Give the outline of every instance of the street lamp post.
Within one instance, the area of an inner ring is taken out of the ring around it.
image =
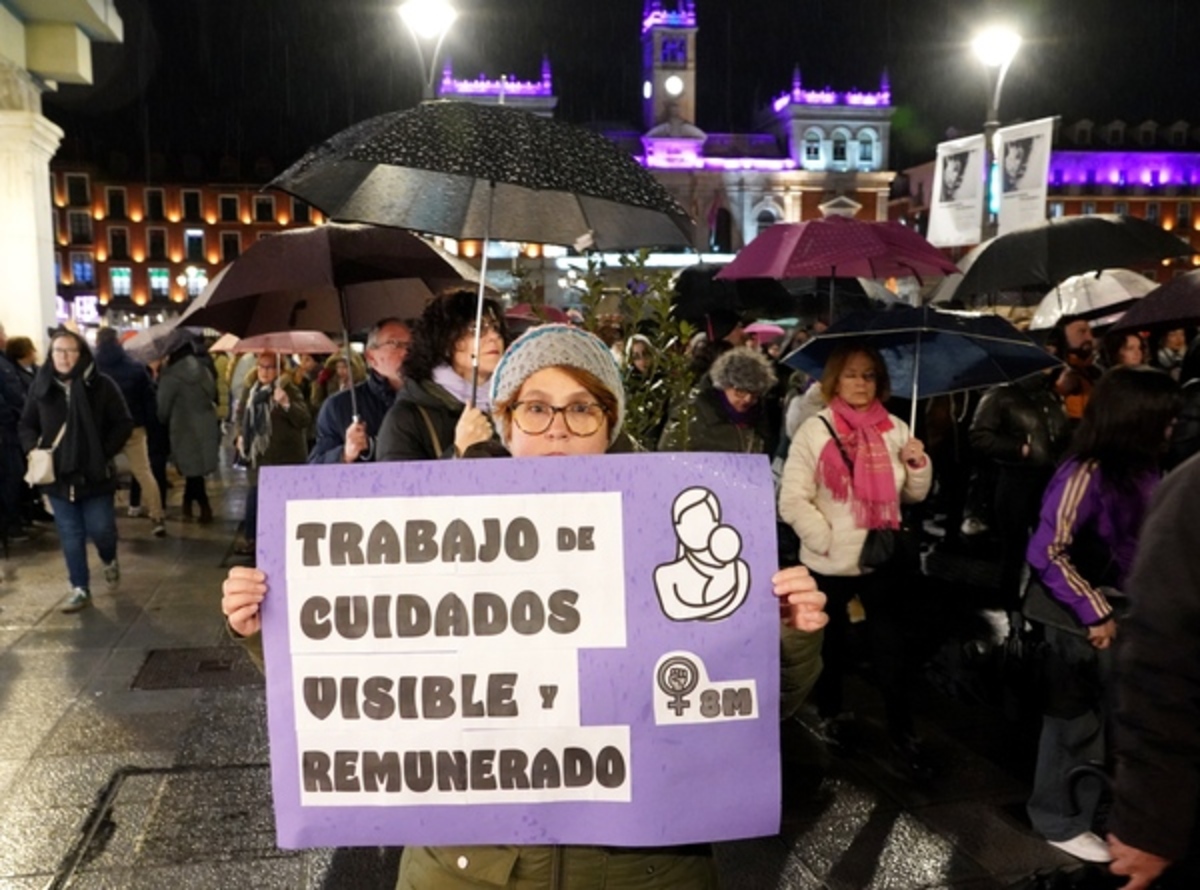
[[[1003,26],[991,26],[978,33],[971,43],[977,57],[985,66],[988,76],[988,104],[987,115],[984,125],[985,147],[984,157],[985,187],[982,214],[981,237],[984,241],[995,235],[996,224],[991,214],[995,156],[994,138],[999,125],[999,107],[1004,81],[1010,65],[1021,45],[1022,39],[1014,30]]]
[[[426,102],[435,98],[435,82],[437,61],[443,42],[458,13],[447,0],[408,0],[399,7],[398,11],[416,46],[422,77],[422,99]],[[432,43],[432,50],[426,66],[425,48]]]

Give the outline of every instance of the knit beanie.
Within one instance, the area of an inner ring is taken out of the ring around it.
[[[709,371],[709,375],[715,387],[722,389],[733,388],[761,396],[769,390],[776,380],[771,361],[756,348],[741,347],[729,350],[717,358]]]
[[[610,444],[615,440],[621,429],[625,414],[625,393],[620,369],[610,349],[597,337],[579,328],[561,324],[548,324],[531,328],[512,342],[504,353],[491,378],[491,400],[493,405],[511,400],[530,376],[547,367],[564,366],[587,371],[601,381],[617,400],[617,419],[609,431]],[[506,440],[509,430],[501,429]]]

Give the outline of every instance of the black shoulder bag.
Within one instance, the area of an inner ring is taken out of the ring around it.
[[[876,569],[893,565],[905,568],[913,568],[919,564],[919,543],[912,529],[902,522],[900,529],[884,528],[868,530],[859,559],[859,568]],[[840,453],[853,479],[854,464],[833,427],[825,417],[818,415],[828,430]]]

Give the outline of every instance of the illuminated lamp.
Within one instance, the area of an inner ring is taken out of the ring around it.
[[[65,235],[60,235],[58,239],[58,244],[65,246],[69,244],[69,238]]]
[[[106,251],[102,249],[97,249],[95,256],[96,261],[101,263],[106,262],[108,258]]]
[[[478,246],[476,242],[472,241],[463,241],[461,244],[461,255],[468,258],[472,258],[476,256],[478,252]]]
[[[145,294],[139,290],[133,296],[133,301],[136,305],[140,306],[144,306],[147,301]]]
[[[245,225],[249,225],[252,221],[250,216],[251,215],[247,214],[242,217],[242,223]]]
[[[219,261],[219,257],[217,252],[214,250],[208,254],[207,262],[211,265],[216,265]]]
[[[526,246],[525,255],[530,258],[538,258],[541,252],[540,245],[536,244],[530,244]]]
[[[170,254],[170,261],[173,263],[178,263],[182,262],[182,251],[175,251]]]
[[[104,214],[102,210],[96,209],[98,210],[93,211],[93,218],[98,221],[104,220]]]
[[[140,263],[144,262],[145,257],[145,253],[139,250],[131,251],[131,258],[133,262]]]
[[[131,222],[138,223],[142,222],[143,218],[141,212],[134,211],[130,213],[129,217]]]
[[[677,97],[683,93],[684,89],[684,81],[677,75],[671,75],[664,81],[664,87],[667,93],[673,97]]]
[[[1173,231],[1175,227],[1175,221],[1172,219],[1164,219],[1162,222],[1162,228],[1167,231]]]
[[[65,207],[66,203],[64,199],[60,196],[56,195],[54,201],[56,207],[61,209]]]
[[[105,292],[101,292],[99,295],[99,301],[101,305],[107,305],[109,302],[109,295]]]
[[[180,222],[181,216],[177,213],[172,213],[167,216],[168,221],[172,223],[176,223]]]
[[[210,214],[205,216],[205,222],[209,225],[215,225],[217,220],[215,214]]]
[[[281,226],[287,226],[289,223],[289,217],[285,214],[280,214],[277,218],[277,223]]]

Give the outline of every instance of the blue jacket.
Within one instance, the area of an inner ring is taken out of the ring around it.
[[[327,399],[323,404],[318,415],[316,441],[306,461],[311,464],[341,463],[345,439],[345,431],[351,424],[354,415],[350,391],[343,391]],[[359,417],[365,423],[370,441],[368,450],[358,458],[360,462],[373,460],[376,452],[376,439],[384,418],[394,401],[396,394],[385,379],[372,370],[364,381],[354,387]]]
[[[101,343],[95,350],[94,357],[98,370],[115,381],[122,393],[135,427],[146,427],[148,415],[153,415],[157,411],[155,386],[145,365],[131,358],[119,343]]]

